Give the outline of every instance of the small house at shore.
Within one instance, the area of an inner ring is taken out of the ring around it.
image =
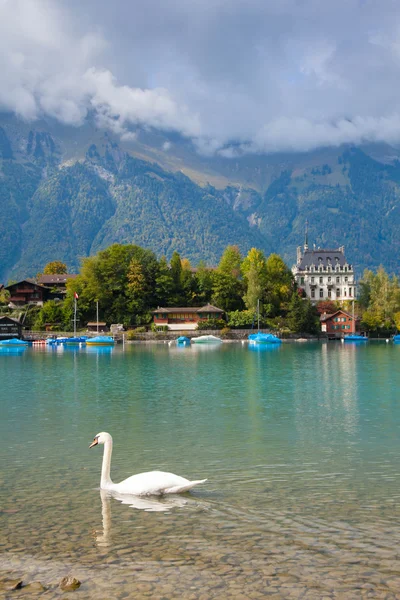
[[[3,340],[15,338],[20,338],[22,333],[22,327],[21,323],[17,320],[7,316],[2,316],[0,319],[0,340]]]
[[[327,333],[329,337],[335,338],[336,337],[342,337],[348,334],[354,334],[356,330],[357,317],[354,317],[350,314],[342,310],[339,310],[332,314],[328,314],[324,313],[320,318],[321,326],[321,331]]]
[[[153,311],[153,317],[155,325],[163,326],[167,326],[169,330],[195,330],[199,322],[203,322],[212,319],[220,319],[224,317],[224,311],[214,306],[207,304],[206,306],[200,307],[180,307],[162,308],[160,307]]]

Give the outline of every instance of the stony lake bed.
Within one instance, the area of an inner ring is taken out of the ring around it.
[[[139,598],[207,600],[213,598],[400,598],[400,460],[399,345],[371,342],[362,346],[333,343],[282,344],[279,348],[250,349],[246,344],[223,344],[216,348],[177,348],[162,344],[126,345],[107,350],[29,348],[21,352],[0,354],[1,407],[0,434],[0,598]],[[116,499],[98,491],[103,448],[87,448],[98,431],[109,431],[115,440],[111,471],[114,482],[141,471],[163,469],[191,478],[209,478],[190,494],[162,498]],[[64,591],[59,583],[70,575],[81,583],[75,590]],[[20,589],[10,588],[21,581]]]

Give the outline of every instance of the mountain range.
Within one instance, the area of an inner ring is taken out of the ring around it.
[[[82,127],[69,127],[54,121],[25,122],[9,114],[1,114],[0,120],[0,281],[33,276],[42,271],[45,264],[53,260],[66,261],[70,273],[78,271],[81,258],[95,253],[113,243],[136,243],[168,258],[176,250],[195,265],[201,260],[215,266],[227,244],[237,244],[244,254],[254,245],[268,253],[278,252],[290,266],[295,260],[297,246],[304,242],[305,221],[309,222],[309,241],[318,247],[333,248],[344,245],[348,261],[354,265],[359,277],[365,267],[374,268],[382,264],[391,272],[399,272],[400,182],[400,150],[380,143],[357,147],[324,148],[314,152],[261,155],[233,152],[231,156],[205,156],[199,153],[192,142],[179,136],[141,129],[125,141],[98,127],[89,119]]]

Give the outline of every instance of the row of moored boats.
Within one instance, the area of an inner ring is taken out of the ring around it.
[[[212,335],[206,335],[190,338],[185,336],[181,336],[174,340],[169,343],[170,345],[174,343],[179,346],[188,346],[192,344],[217,344],[222,343],[222,339],[216,336]],[[259,332],[254,334],[249,334],[248,339],[250,344],[277,344],[281,343],[281,339],[272,334],[267,334]]]
[[[52,337],[32,343],[42,343],[48,345],[76,345],[99,346],[107,346],[114,345],[115,341],[113,337],[109,336],[97,336],[93,337],[85,336],[74,336],[72,337]],[[184,336],[179,336],[176,340],[169,342],[170,345],[174,343],[179,346],[188,346],[192,344],[217,344],[222,343],[222,339],[213,335],[205,335],[192,338]],[[269,333],[258,332],[248,336],[248,340],[251,345],[266,344],[281,344],[281,339],[274,335]],[[0,340],[0,346],[16,347],[29,345],[29,342],[16,338],[5,340]],[[369,341],[366,336],[355,334],[350,334],[341,339],[344,342],[358,342]],[[395,334],[392,339],[396,343],[400,343],[400,334]]]
[[[169,342],[170,345],[174,343],[179,346],[188,346],[192,344],[215,344],[222,343],[222,339],[213,335],[205,335],[202,336],[191,338],[184,336],[179,336],[176,340]],[[279,344],[283,341],[276,336],[270,333],[257,332],[249,335],[248,340],[250,345],[271,344]],[[344,342],[366,342],[369,338],[363,335],[357,334],[350,334],[341,339]],[[392,337],[393,342],[400,343],[400,334],[397,334]]]
[[[33,345],[37,345],[39,344],[55,346],[64,345],[76,345],[99,346],[108,346],[116,344],[114,338],[110,336],[97,336],[93,337],[87,336],[74,336],[70,337],[50,337],[45,340],[35,340],[30,342],[16,338],[5,340],[0,340],[0,346],[12,347]]]

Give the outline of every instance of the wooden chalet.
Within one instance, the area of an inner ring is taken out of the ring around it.
[[[7,316],[2,316],[0,319],[0,340],[3,340],[15,338],[20,338],[22,333],[22,327],[21,323],[17,320]]]
[[[321,326],[321,331],[327,333],[328,337],[335,338],[343,337],[344,335],[356,333],[356,328],[358,317],[354,317],[350,314],[342,310],[339,310],[332,314],[328,314],[324,313],[320,318]]]
[[[10,294],[9,303],[13,306],[23,306],[29,304],[43,305],[45,301],[53,297],[49,289],[28,279],[23,280],[5,287],[5,288]]]
[[[214,306],[207,304],[206,306],[200,307],[183,307],[159,308],[153,311],[153,317],[155,325],[163,326],[167,326],[169,330],[192,330],[196,329],[199,322],[206,321],[212,319],[220,319],[224,317],[224,311]]]

